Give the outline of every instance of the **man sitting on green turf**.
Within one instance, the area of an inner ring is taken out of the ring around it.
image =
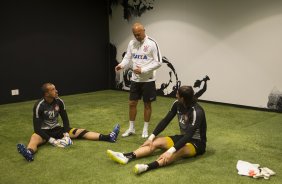
[[[132,152],[126,153],[115,152],[111,150],[107,150],[107,154],[112,160],[121,164],[126,164],[130,161],[136,158],[140,158],[151,154],[157,149],[163,149],[167,150],[155,161],[151,163],[147,164],[136,164],[134,167],[134,172],[138,174],[163,166],[167,165],[173,162],[178,159],[187,157],[191,157],[205,153],[207,137],[206,139],[206,122],[205,113],[203,109],[196,101],[194,94],[193,88],[190,86],[181,86],[178,90],[176,95],[177,99],[173,104],[170,111],[167,114],[159,123],[153,132],[145,142],[136,150]],[[177,114],[178,118],[181,134],[179,135],[170,136],[164,137],[157,137],[166,127]]]
[[[34,161],[34,155],[37,150],[38,146],[47,142],[47,141],[51,144],[56,147],[64,147],[68,146],[72,144],[71,138],[81,138],[90,140],[101,141],[115,142],[119,133],[120,128],[119,124],[115,125],[114,129],[110,134],[106,135],[94,132],[91,132],[84,129],[70,128],[68,116],[65,107],[63,100],[58,97],[58,92],[55,87],[52,83],[46,83],[41,87],[43,94],[43,98],[36,102],[33,109],[33,120],[34,132],[31,138],[27,147],[23,144],[17,144],[17,148],[20,154],[28,161]],[[58,119],[59,113],[61,117],[63,122],[63,127],[60,126]]]

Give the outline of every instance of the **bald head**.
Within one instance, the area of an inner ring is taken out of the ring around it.
[[[134,36],[139,42],[143,41],[146,35],[145,36],[145,31],[144,26],[140,23],[134,23],[132,27],[132,31]]]
[[[136,30],[134,31],[139,30],[144,30],[144,26],[140,23],[137,22],[133,24],[132,29],[132,30]]]

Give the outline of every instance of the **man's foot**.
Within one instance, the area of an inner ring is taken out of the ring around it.
[[[143,128],[142,137],[143,138],[147,138],[148,136],[148,130],[144,130]]]
[[[126,130],[122,135],[122,137],[127,137],[131,135],[135,134],[135,129],[130,129],[130,128]]]
[[[118,136],[120,129],[120,125],[118,124],[116,124],[113,130],[110,134],[110,142],[115,142]]]
[[[20,154],[28,161],[30,162],[34,160],[33,154],[32,154],[30,150],[29,150],[22,144],[17,144],[17,149]]]
[[[112,160],[118,163],[123,164],[127,164],[129,160],[128,158],[123,155],[123,154],[119,152],[115,152],[111,150],[107,150],[107,154],[111,160]]]
[[[133,172],[136,174],[140,174],[146,171],[147,171],[148,167],[148,165],[144,164],[136,164],[133,169]]]

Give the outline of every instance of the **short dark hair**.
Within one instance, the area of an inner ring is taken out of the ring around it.
[[[184,101],[187,106],[191,106],[195,101],[194,95],[194,91],[192,87],[190,86],[182,86],[178,89],[178,93],[179,97],[183,97],[184,99]]]
[[[52,83],[44,83],[41,88],[41,90],[44,97],[45,93],[49,92],[48,91],[48,86],[53,85]]]

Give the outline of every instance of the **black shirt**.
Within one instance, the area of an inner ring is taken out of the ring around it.
[[[69,122],[64,103],[62,99],[58,98],[54,99],[52,103],[50,104],[43,98],[41,99],[35,103],[33,110],[33,118],[34,132],[39,135],[44,139],[48,141],[50,137],[50,136],[45,133],[42,129],[53,129],[60,126],[58,119],[59,113],[63,121],[63,123],[64,131],[67,132],[69,128]]]
[[[184,135],[183,138],[178,141],[174,146],[176,150],[178,150],[183,147],[186,143],[192,140],[197,140],[205,144],[207,140],[206,135],[206,131],[207,127],[206,122],[205,113],[202,107],[197,103],[192,104],[192,106],[188,108],[185,108],[177,99],[173,104],[170,110],[165,117],[159,123],[153,132],[154,135],[156,136],[163,131],[166,127],[176,115],[177,115],[181,134]]]

